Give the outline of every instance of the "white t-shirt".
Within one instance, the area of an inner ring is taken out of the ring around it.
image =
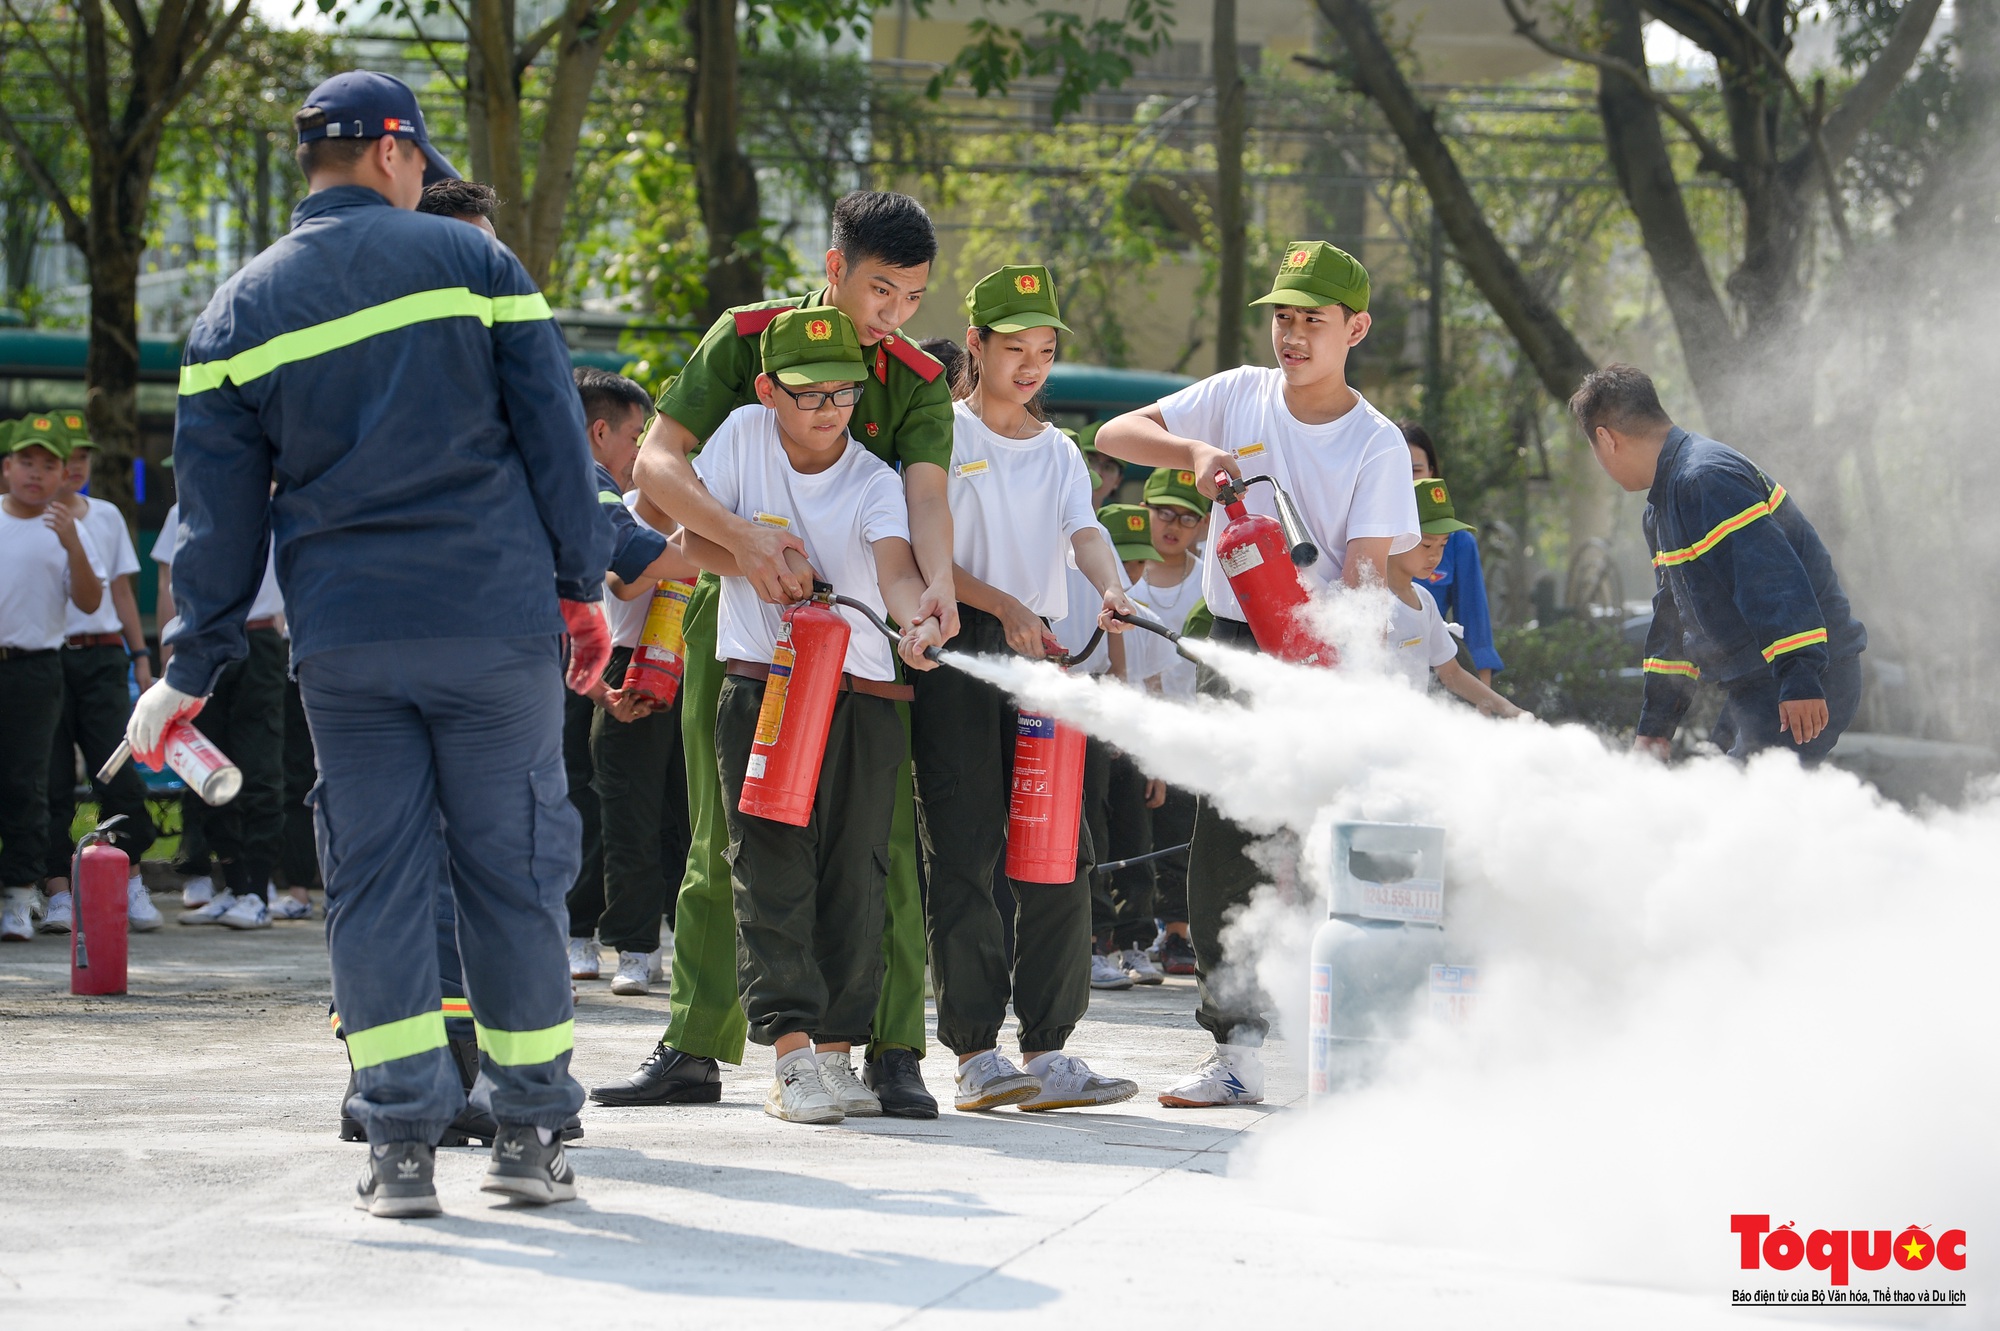
[[[840,460],[823,472],[810,475],[794,471],[784,451],[773,410],[756,403],[733,411],[693,460],[694,470],[720,505],[743,517],[782,529],[801,539],[812,567],[840,594],[861,602],[886,619],[873,552],[873,542],[894,537],[909,540],[906,502],[897,476],[889,466],[849,438]],[[762,602],[746,577],[721,578],[717,660],[773,661],[783,608]],[[887,682],[895,678],[893,647],[861,614],[837,606],[852,630],[844,670],[860,678]]]
[[[257,593],[246,616],[246,621],[282,617],[286,611],[275,575],[275,549],[267,550],[267,566]],[[182,538],[177,503],[169,509],[162,528],[153,545],[151,557],[156,564],[171,567]]]
[[[1008,439],[990,430],[962,400],[954,406],[954,442],[947,489],[954,528],[954,560],[977,578],[1019,599],[1031,612],[1053,621],[1067,616],[1068,602],[1065,553],[1077,532],[1099,528],[1091,504],[1091,478],[1080,451],[1051,424],[1030,439]]]
[[[1156,619],[1177,633],[1182,631],[1188,615],[1201,597],[1199,568],[1192,568],[1178,584],[1163,586],[1152,583],[1149,578],[1160,565],[1149,563],[1141,580],[1131,591],[1131,600],[1151,611]],[[1142,676],[1133,671],[1134,682],[1141,682],[1155,674],[1160,676],[1163,695],[1176,699],[1192,699],[1196,692],[1196,666],[1171,648],[1172,644],[1154,635],[1146,634],[1159,648],[1144,655],[1149,674]],[[1129,663],[1134,646],[1128,640],[1127,649]]]
[[[106,588],[97,611],[87,616],[71,603],[66,614],[66,635],[114,633],[122,634],[123,628],[110,594],[110,580],[139,572],[139,561],[122,513],[114,504],[85,496],[87,507],[81,525],[87,534],[89,546],[101,556]]]
[[[1388,643],[1391,659],[1396,669],[1410,679],[1420,690],[1428,688],[1433,669],[1455,658],[1457,645],[1429,592],[1413,582],[1412,588],[1422,605],[1414,608],[1392,595],[1392,612]]]
[[[1162,399],[1158,404],[1168,431],[1234,452],[1245,478],[1268,473],[1292,496],[1321,554],[1315,564],[1299,571],[1309,589],[1316,592],[1339,581],[1349,540],[1389,537],[1392,555],[1413,548],[1420,539],[1407,445],[1399,429],[1357,393],[1357,405],[1333,422],[1317,426],[1300,423],[1284,404],[1281,370],[1247,365],[1212,376]],[[1213,537],[1203,554],[1201,584],[1209,609],[1219,617],[1241,620],[1245,617],[1215,556]],[[1257,485],[1246,493],[1247,510],[1276,518],[1277,508],[1269,486]],[[1229,520],[1218,508],[1214,523],[1217,536]]]
[[[1077,567],[1073,548],[1065,548],[1065,570],[1067,612],[1052,624],[1051,632],[1067,652],[1074,652],[1082,648],[1097,630],[1097,617],[1102,605],[1101,596],[1085,574]],[[1111,666],[1107,634],[1084,660],[1071,668],[1072,673],[1095,675],[1107,673]],[[1121,586],[1129,592],[1131,586],[1120,565],[1119,572]],[[1103,532],[1108,545],[1110,534]]]
[[[611,591],[608,582],[602,604],[615,647],[634,648],[638,645],[652,598],[651,592],[626,600],[621,600]],[[657,530],[637,515],[636,506],[639,493],[636,489],[624,494],[624,502],[640,526],[649,531]]]
[[[17,518],[0,506],[0,628],[0,646],[28,650],[60,648],[67,633],[68,614],[75,608],[70,599],[69,557],[57,535],[40,516]],[[103,564],[87,528],[78,523],[78,532],[91,567],[103,581]]]

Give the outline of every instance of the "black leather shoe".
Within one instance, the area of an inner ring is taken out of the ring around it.
[[[590,1099],[602,1105],[625,1106],[678,1103],[719,1103],[722,1088],[719,1067],[715,1059],[688,1055],[661,1042],[630,1078],[590,1090]]]
[[[480,1111],[468,1102],[448,1127],[437,1144],[441,1148],[491,1145],[497,1137],[498,1125],[490,1115]],[[449,1043],[449,1051],[460,1076],[462,1088],[469,1096],[476,1083],[479,1071],[479,1052],[476,1040],[452,1039]],[[571,1115],[559,1134],[562,1141],[576,1141],[584,1135],[579,1116]]]
[[[865,1065],[862,1079],[864,1086],[876,1093],[882,1104],[884,1116],[911,1119],[936,1119],[939,1113],[938,1104],[926,1087],[921,1074],[919,1056],[913,1051],[902,1048],[886,1048],[880,1056],[869,1058]]]

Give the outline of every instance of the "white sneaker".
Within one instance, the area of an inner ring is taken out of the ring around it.
[[[140,877],[135,874],[128,881],[128,924],[131,932],[149,932],[160,928],[163,923],[163,917],[151,900]]]
[[[268,903],[259,895],[245,894],[233,897],[233,905],[215,921],[220,925],[239,930],[249,930],[270,928],[271,919]]]
[[[48,898],[40,928],[41,932],[52,934],[70,934],[73,926],[73,897],[70,891],[62,891],[54,894]]]
[[[31,908],[32,888],[12,888],[5,890],[4,900],[0,900],[0,941],[29,941],[35,936],[35,926]]]
[[[652,953],[620,951],[618,955],[618,969],[610,985],[610,992],[615,995],[648,995]]]
[[[1132,1098],[1139,1090],[1136,1082],[1097,1074],[1081,1060],[1058,1051],[1051,1051],[1039,1055],[1026,1064],[1026,1070],[1041,1081],[1041,1090],[1035,1097],[1019,1103],[1017,1107],[1027,1112],[1113,1104]]]
[[[190,878],[185,881],[182,890],[182,904],[185,909],[192,911],[210,904],[215,896],[215,888],[212,878],[204,875]]]
[[[178,922],[183,925],[210,925],[219,923],[222,917],[235,905],[236,897],[226,890],[212,896],[205,904],[196,909],[185,911],[179,916]]]
[[[878,1117],[884,1113],[878,1096],[862,1084],[854,1072],[849,1051],[836,1051],[816,1055],[821,1082],[846,1117]]]
[[[47,903],[47,899],[40,886],[37,885],[23,890],[28,893],[28,907],[31,919],[38,923],[43,917]]]
[[[982,1111],[1020,1103],[1034,1097],[1041,1089],[1039,1079],[1018,1068],[995,1049],[981,1053],[960,1066],[957,1072],[954,1105],[955,1109],[966,1112]]]
[[[1091,960],[1090,987],[1095,990],[1127,990],[1133,987],[1134,978],[1127,974],[1118,957],[1103,953],[1092,953]]]
[[[569,967],[572,980],[586,979],[595,980],[601,976],[599,946],[594,938],[581,938],[572,936],[569,940]]]
[[[1160,1095],[1159,1102],[1166,1107],[1198,1108],[1261,1103],[1263,1098],[1264,1070],[1256,1047],[1218,1044],[1214,1052],[1191,1074]]]
[[[1127,948],[1122,951],[1121,960],[1122,967],[1135,983],[1141,985],[1158,985],[1163,983],[1165,976],[1144,951],[1136,948]]]
[[[844,1117],[840,1104],[823,1083],[816,1060],[808,1049],[787,1056],[780,1064],[764,1107],[767,1114],[785,1121],[807,1123],[837,1123]]]
[[[309,901],[302,901],[292,895],[287,891],[280,891],[269,901],[269,915],[274,920],[311,920],[314,911]]]
[[[647,978],[650,983],[659,983],[666,981],[665,964],[664,960],[667,950],[671,947],[672,937],[668,931],[661,945],[648,954],[648,963]]]

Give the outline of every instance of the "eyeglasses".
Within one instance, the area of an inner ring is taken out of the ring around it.
[[[1154,523],[1165,525],[1177,525],[1190,528],[1198,526],[1203,520],[1203,515],[1175,507],[1148,506]]]
[[[857,404],[863,392],[862,386],[857,385],[830,392],[819,391],[794,392],[775,379],[772,381],[804,411],[816,411],[830,404],[837,407],[850,407]]]

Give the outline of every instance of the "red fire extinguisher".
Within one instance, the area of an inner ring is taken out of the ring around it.
[[[1286,661],[1327,666],[1338,665],[1338,651],[1314,633],[1302,612],[1311,597],[1297,570],[1315,563],[1319,553],[1289,495],[1270,476],[1256,476],[1233,482],[1226,471],[1216,473],[1217,498],[1230,520],[1215,542],[1217,558],[1242,609],[1259,648]],[[1246,488],[1260,482],[1272,486],[1280,518],[1249,513],[1242,502]]]
[[[1045,884],[1070,884],[1076,877],[1086,739],[1083,732],[1048,715],[1022,709],[1018,715],[1007,837],[1006,874],[1014,880]]]
[[[809,822],[851,631],[846,619],[827,604],[833,589],[816,583],[813,598],[786,609],[766,686],[738,811],[797,827]]]
[[[124,994],[127,990],[128,954],[128,881],[131,863],[125,853],[107,841],[107,832],[115,818],[80,839],[72,865],[73,920],[70,989],[74,995]]]
[[[683,625],[686,608],[694,587],[684,582],[668,580],[660,582],[652,594],[638,645],[634,651],[621,685],[624,692],[646,699],[661,708],[671,707],[683,677],[685,648]]]

